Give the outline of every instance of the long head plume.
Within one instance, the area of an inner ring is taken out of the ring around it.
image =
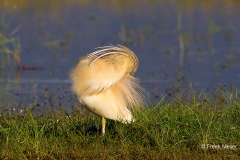
[[[136,72],[136,71],[138,68],[138,59],[134,53],[129,49],[126,47],[119,45],[115,46],[111,45],[109,46],[99,47],[97,48],[101,49],[94,52],[90,53],[85,56],[85,58],[90,58],[94,57],[94,58],[90,63],[89,65],[91,65],[97,60],[102,57],[108,57],[114,54],[121,55],[125,56],[127,58],[131,61],[128,69],[132,71],[128,73],[132,75]],[[119,56],[113,56],[117,58]],[[119,61],[121,61],[120,59]],[[114,63],[113,61],[112,63]]]
[[[85,97],[89,97],[94,95],[95,97],[99,95],[99,99],[101,97],[105,104],[111,106],[116,105],[120,110],[127,107],[130,108],[142,106],[144,102],[144,92],[143,88],[139,84],[139,80],[133,76],[136,71],[138,67],[138,59],[132,51],[126,47],[118,45],[119,46],[112,46],[108,46],[102,47],[98,50],[87,55],[80,59],[70,74],[73,84],[72,89],[77,95],[79,99],[83,104],[88,105],[86,101],[85,102]],[[114,104],[107,104],[108,98],[112,98],[115,100]],[[111,97],[107,97],[110,93]],[[91,111],[91,106],[88,106],[90,109]]]

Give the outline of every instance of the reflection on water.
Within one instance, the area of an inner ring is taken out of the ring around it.
[[[125,45],[136,53],[140,62],[139,69],[136,74],[141,80],[142,84],[149,93],[152,100],[158,99],[166,95],[171,95],[182,92],[204,90],[222,86],[228,87],[233,86],[239,87],[240,81],[240,2],[224,0],[218,1],[193,1],[187,0],[170,2],[165,0],[155,1],[115,1],[101,0],[96,2],[80,0],[66,1],[32,1],[28,0],[16,1],[9,1],[5,0],[0,2],[0,11],[7,10],[5,20],[10,19],[13,14],[10,25],[5,25],[8,31],[6,35],[13,39],[19,38],[21,61],[21,66],[18,71],[11,60],[10,66],[2,67],[0,80],[1,86],[1,100],[6,102],[8,108],[21,104],[29,107],[37,105],[45,107],[51,106],[51,102],[46,102],[47,100],[56,102],[60,107],[65,105],[72,106],[71,103],[76,103],[75,98],[70,92],[70,82],[68,78],[69,71],[74,65],[78,58],[92,51],[97,47],[112,44],[118,44]],[[1,55],[1,66],[5,61]],[[4,45],[0,45],[1,52]]]

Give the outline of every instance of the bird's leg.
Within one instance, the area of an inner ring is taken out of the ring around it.
[[[105,133],[106,120],[103,116],[102,119],[102,134],[104,137]]]

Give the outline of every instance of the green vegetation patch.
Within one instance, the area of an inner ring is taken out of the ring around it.
[[[222,93],[216,97],[208,98],[203,94],[197,97],[185,98],[177,98],[169,102],[163,99],[157,104],[153,104],[140,110],[134,112],[135,122],[128,124],[107,120],[106,136],[101,136],[101,118],[90,113],[86,113],[81,110],[75,110],[69,115],[63,110],[58,113],[48,112],[40,116],[36,116],[30,111],[23,115],[0,115],[0,159],[221,159],[235,159],[240,156],[240,105],[237,92],[235,96],[231,94]]]

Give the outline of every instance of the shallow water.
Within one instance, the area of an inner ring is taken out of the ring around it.
[[[21,64],[24,70],[18,71],[13,58],[6,66],[2,67],[0,80],[1,86],[1,98],[6,109],[20,106],[33,106],[38,105],[45,109],[54,104],[59,107],[79,105],[75,96],[71,94],[70,89],[71,82],[68,77],[69,71],[80,57],[93,51],[97,47],[113,44],[125,45],[136,53],[140,62],[136,76],[141,79],[141,83],[150,95],[151,100],[157,100],[166,94],[171,95],[179,91],[190,91],[213,90],[217,87],[240,87],[240,3],[226,0],[218,1],[181,1],[181,3],[177,1],[111,1],[103,0],[95,2],[91,1],[57,1],[53,2],[45,1],[32,1],[24,0],[19,2],[4,0],[0,6],[0,11],[6,10],[6,20],[13,16],[6,35],[19,39],[20,46]],[[1,64],[5,59],[0,59]]]

